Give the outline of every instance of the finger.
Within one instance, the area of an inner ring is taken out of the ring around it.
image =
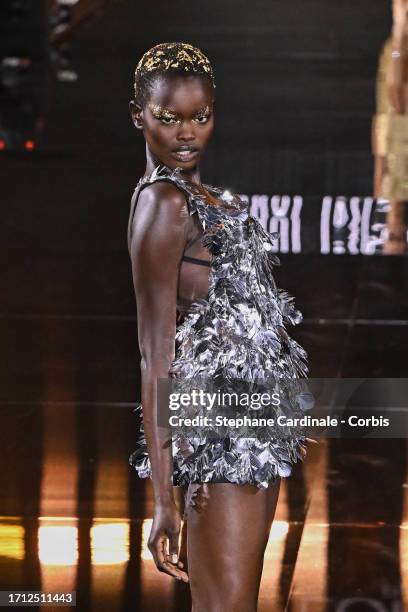
[[[160,570],[164,572],[178,580],[185,581],[183,582],[188,582],[189,580],[187,573],[171,563],[166,561],[161,565]]]
[[[165,564],[169,574],[173,576],[175,578],[182,581],[187,582],[189,581],[188,574],[184,571],[176,566],[170,563],[166,564]]]
[[[152,549],[152,555],[156,566],[158,570],[169,575],[174,578],[188,582],[188,578],[187,574],[180,569],[165,558],[162,551],[157,548]]]
[[[156,566],[160,571],[169,575],[177,579],[185,582],[189,581],[187,573],[183,571],[166,559],[169,556],[166,554],[167,542],[167,537],[163,535],[160,536],[150,544],[150,549]]]
[[[166,558],[166,560],[174,565],[176,565],[180,568],[182,568],[184,567],[184,563],[181,561],[172,561],[172,555],[167,555]]]
[[[159,570],[163,564],[166,560],[166,553],[165,549],[166,541],[166,536],[160,536],[149,542],[148,547]]]
[[[179,559],[178,560],[179,546],[179,532],[173,532],[175,533],[171,533],[168,537],[169,541],[169,556],[172,563],[177,564]]]
[[[158,552],[158,558],[160,563],[164,563],[166,561],[167,543],[167,538],[164,534],[159,537],[158,542],[157,550]]]
[[[171,558],[171,555],[167,555],[167,561],[171,563],[173,563],[173,565],[177,565],[179,568],[183,568],[184,567],[184,563],[181,561],[177,561],[177,563],[174,563]]]

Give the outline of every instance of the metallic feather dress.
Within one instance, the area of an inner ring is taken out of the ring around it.
[[[224,203],[219,206],[211,205],[192,183],[183,180],[180,167],[174,170],[159,165],[152,174],[139,180],[136,191],[161,179],[173,183],[185,194],[190,215],[197,214],[203,231],[202,243],[210,251],[209,291],[206,299],[199,299],[193,303],[177,328],[175,357],[168,377],[186,382],[204,379],[217,384],[217,389],[234,390],[242,382],[251,388],[264,389],[270,380],[280,381],[282,389],[287,382],[286,402],[274,412],[288,416],[302,415],[308,408],[301,402],[303,386],[299,383],[308,374],[307,353],[286,331],[285,326],[302,322],[302,313],[295,308],[293,297],[275,285],[272,267],[281,263],[273,251],[273,242],[280,234],[266,232],[258,220],[248,214],[248,204],[236,195],[207,185],[204,186]],[[299,427],[285,428],[285,433],[272,427],[247,427],[243,430],[221,427],[215,433],[213,428],[199,427],[187,430],[179,427],[172,434],[173,466],[173,484],[180,486],[192,483],[226,482],[255,485],[263,489],[280,477],[289,477],[294,463],[305,458],[308,439]],[[130,463],[142,478],[151,477],[151,468],[142,425],[137,447],[130,457]],[[141,414],[142,408],[140,403],[135,410]]]

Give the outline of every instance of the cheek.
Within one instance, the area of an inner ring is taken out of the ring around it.
[[[212,134],[214,126],[214,124],[212,120],[211,122],[206,125],[204,130],[202,130],[202,142],[206,143],[210,138]]]
[[[165,127],[162,127],[156,124],[154,127],[150,124],[145,125],[145,136],[147,141],[151,144],[157,147],[163,147],[168,146],[169,142],[171,142],[172,138],[171,130]]]

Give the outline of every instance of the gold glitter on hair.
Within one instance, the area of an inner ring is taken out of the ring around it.
[[[146,51],[138,63],[135,72],[134,92],[136,97],[137,91],[137,83],[139,78],[148,73],[172,70],[182,70],[189,73],[207,75],[210,79],[215,89],[215,84],[213,72],[210,62],[201,50],[188,43],[178,42],[172,42],[170,43],[161,43]]]

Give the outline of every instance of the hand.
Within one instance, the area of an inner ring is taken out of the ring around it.
[[[148,547],[152,555],[157,568],[162,572],[166,573],[175,578],[188,583],[188,576],[186,572],[182,570],[184,564],[178,560],[179,536],[181,525],[181,517],[177,506],[173,503],[169,503],[165,505],[156,505],[152,528],[149,536]]]

